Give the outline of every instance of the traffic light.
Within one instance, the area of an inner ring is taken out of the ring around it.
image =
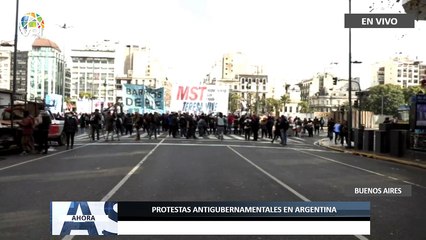
[[[355,100],[354,103],[354,107],[356,108],[360,107],[359,106],[358,100]]]
[[[339,78],[335,77],[333,79],[333,85],[337,85],[337,81],[338,79]]]

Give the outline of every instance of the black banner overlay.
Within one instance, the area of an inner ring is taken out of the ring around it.
[[[370,221],[370,202],[118,202],[118,221]]]

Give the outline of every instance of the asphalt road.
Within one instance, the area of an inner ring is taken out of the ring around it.
[[[371,201],[371,235],[362,237],[348,236],[203,236],[202,239],[414,239],[425,239],[426,231],[424,224],[426,209],[426,170],[332,151],[314,145],[316,138],[290,138],[288,146],[282,146],[277,143],[272,144],[269,140],[247,141],[238,136],[226,136],[223,142],[212,137],[196,139],[174,139],[163,135],[156,140],[144,138],[140,141],[135,141],[133,137],[123,136],[120,141],[106,142],[102,139],[96,142],[92,142],[84,134],[78,135],[74,149],[70,150],[57,146],[51,148],[48,155],[35,155],[21,156],[14,154],[0,156],[0,239],[62,239],[50,236],[50,201],[239,201]],[[413,189],[410,197],[352,196],[348,193],[356,187],[372,186],[392,186],[409,185]],[[150,236],[142,239],[199,239],[201,236]],[[137,237],[121,237],[118,239],[141,239]],[[72,239],[89,239],[84,237],[75,237]]]

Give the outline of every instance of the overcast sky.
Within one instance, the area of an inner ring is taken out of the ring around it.
[[[325,69],[338,72],[342,78],[347,78],[348,60],[348,29],[344,29],[344,14],[348,13],[349,1],[341,0],[162,0],[121,0],[117,1],[105,0],[20,0],[19,17],[28,12],[36,12],[42,16],[45,21],[45,37],[57,42],[60,47],[69,49],[77,45],[93,40],[112,39],[126,44],[149,45],[159,60],[171,69],[175,80],[199,82],[206,74],[214,63],[226,52],[240,51],[246,54],[252,62],[264,65],[265,72],[271,80],[295,82],[308,78]],[[365,88],[369,83],[371,72],[370,67],[371,63],[385,59],[397,52],[402,52],[426,61],[426,21],[416,22],[416,29],[352,29],[352,45],[353,59],[364,63],[353,67],[353,76],[361,76]],[[14,40],[15,0],[2,0],[0,40]],[[352,13],[368,13],[371,6],[375,7],[373,13],[397,13],[403,10],[399,3],[390,9],[386,0],[380,5],[381,0],[352,0]],[[19,49],[30,49],[33,39],[19,35]],[[73,28],[64,30],[57,26],[65,23]],[[330,62],[338,62],[339,65],[328,66]]]

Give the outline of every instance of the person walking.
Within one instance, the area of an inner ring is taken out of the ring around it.
[[[335,136],[334,141],[336,145],[337,143],[337,141],[340,140],[340,128],[341,130],[340,125],[342,125],[338,122],[337,121],[334,125],[333,129]]]
[[[38,149],[38,153],[47,154],[48,152],[49,145],[48,144],[48,137],[49,129],[51,124],[51,120],[50,116],[47,112],[43,111],[41,112],[40,113],[41,117],[41,121],[39,125],[37,126],[39,133]]]
[[[255,114],[253,114],[252,120],[252,124],[251,128],[253,132],[253,141],[257,141],[258,139],[258,135],[260,126],[260,122],[259,117]]]
[[[285,116],[283,115],[282,115],[280,120],[280,124],[281,140],[281,144],[283,145],[287,145],[287,132],[289,128],[289,122]]]
[[[115,121],[113,116],[112,116],[111,112],[108,111],[105,120],[105,124],[106,136],[105,141],[107,141],[109,140],[109,136],[111,133],[111,141],[114,141],[114,121]]]
[[[24,151],[20,154],[22,155],[26,155],[33,152],[34,150],[34,140],[33,136],[34,130],[34,125],[35,123],[33,118],[26,109],[23,113],[24,119],[20,122],[18,122],[18,123],[22,129],[22,135],[21,142],[23,150]]]
[[[331,142],[333,139],[333,134],[335,122],[333,118],[330,118],[327,122],[327,127],[328,135],[327,135]]]
[[[278,136],[281,140],[282,143],[281,135],[281,131],[280,118],[278,118],[277,120],[276,118],[275,124],[274,135],[272,140],[271,143],[275,143],[273,142],[278,139]]]
[[[99,109],[95,109],[95,113],[92,116],[90,121],[91,127],[91,136],[93,141],[95,141],[95,132],[96,134],[96,138],[99,142],[100,136],[99,138],[100,132],[100,130],[102,122],[102,118],[100,112],[99,114]]]
[[[251,129],[252,123],[251,125],[252,120],[251,117],[247,116],[246,117],[244,121],[244,123],[243,127],[244,125],[245,140],[249,141],[250,139],[251,133]]]
[[[223,140],[223,136],[225,129],[225,121],[226,121],[222,113],[220,112],[218,116],[216,122],[217,120],[217,133],[218,139]]]
[[[69,148],[73,149],[74,139],[75,134],[78,130],[78,122],[76,118],[73,113],[68,113],[65,119],[64,126],[64,131],[66,135],[66,142],[67,146],[66,149],[68,150]]]

